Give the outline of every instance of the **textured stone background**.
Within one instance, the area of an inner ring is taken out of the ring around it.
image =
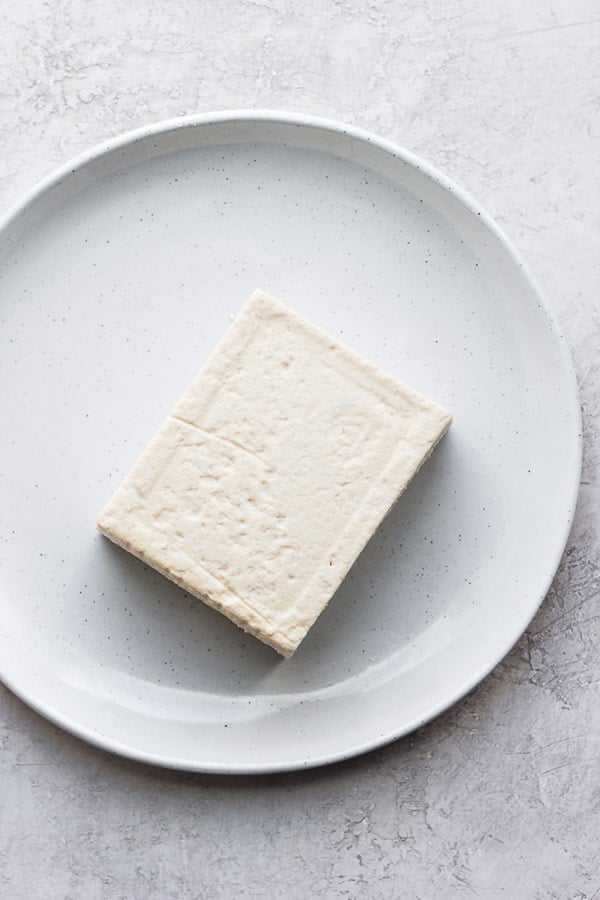
[[[480,199],[507,231],[541,281],[573,347],[582,392],[586,444],[583,482],[576,521],[560,571],[540,613],[512,653],[474,694],[420,733],[361,759],[312,773],[256,779],[193,777],[136,766],[89,748],[42,720],[0,688],[0,896],[3,900],[65,898],[343,898],[599,898],[600,894],[600,492],[597,473],[600,450],[600,11],[598,0],[191,0],[112,2],[108,0],[0,0],[0,204],[4,207],[51,168],[100,140],[145,123],[190,112],[252,106],[312,112],[363,125],[400,143],[436,164]]]

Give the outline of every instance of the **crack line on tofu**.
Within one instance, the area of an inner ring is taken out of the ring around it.
[[[214,439],[228,444],[244,452],[258,460],[270,471],[274,471],[273,467],[268,463],[256,452],[231,438],[219,434],[203,428],[195,423],[176,414],[171,414],[171,418],[196,430]]]

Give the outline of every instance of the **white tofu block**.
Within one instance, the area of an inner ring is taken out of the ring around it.
[[[256,291],[97,519],[100,532],[282,654],[290,657],[328,602],[375,530],[447,429],[452,416],[441,407],[407,387],[261,291]]]

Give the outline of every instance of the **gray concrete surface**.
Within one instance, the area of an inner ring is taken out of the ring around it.
[[[236,779],[188,776],[130,764],[83,745],[29,711],[5,689],[0,689],[0,896],[7,900],[65,898],[355,898],[600,898],[600,541],[598,463],[600,459],[600,12],[597,0],[487,0],[245,0],[148,2],[0,0],[0,205],[4,207],[54,166],[105,137],[166,117],[211,109],[255,106],[312,112],[366,126],[424,156],[473,193],[501,223],[537,275],[562,322],[574,352],[585,414],[585,464],[577,518],[560,571],[539,614],[511,654],[475,692],[439,720],[408,739],[349,763],[301,775]]]

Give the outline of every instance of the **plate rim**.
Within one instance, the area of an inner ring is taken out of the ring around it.
[[[433,704],[418,716],[399,727],[365,742],[305,760],[289,757],[278,762],[226,764],[186,760],[145,751],[120,742],[80,724],[20,686],[0,668],[0,681],[18,698],[40,715],[69,733],[104,751],[138,762],[169,769],[208,774],[235,775],[255,775],[304,770],[343,761],[382,747],[411,733],[443,713],[470,693],[504,658],[520,639],[538,611],[550,588],[563,556],[573,523],[580,486],[583,448],[582,417],[578,384],[571,351],[556,315],[537,281],[506,234],[489,214],[470,194],[430,163],[391,140],[357,126],[311,114],[259,108],[212,111],[166,119],[128,131],[92,146],[56,168],[32,186],[0,216],[0,237],[30,207],[64,179],[103,156],[147,138],[176,130],[222,124],[245,124],[291,125],[324,131],[370,144],[424,175],[479,218],[489,233],[521,272],[548,321],[562,359],[566,387],[565,398],[572,414],[574,451],[567,463],[568,494],[570,502],[564,521],[562,539],[540,590],[516,626],[514,635],[450,697]]]

